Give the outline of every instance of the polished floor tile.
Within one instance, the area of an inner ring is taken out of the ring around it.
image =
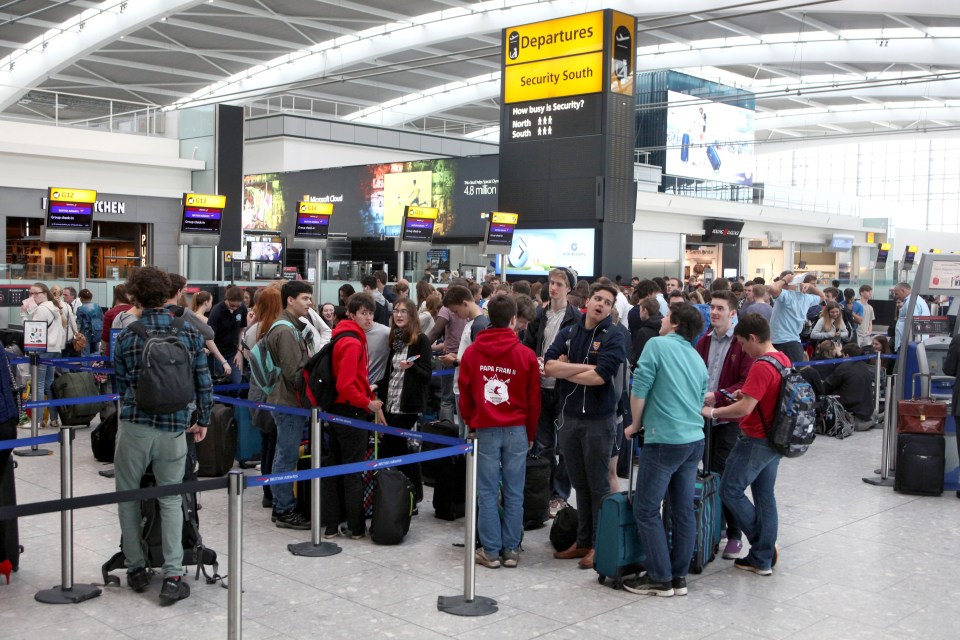
[[[342,553],[328,558],[300,558],[288,553],[287,544],[309,540],[309,532],[282,530],[270,523],[270,510],[261,508],[259,488],[244,495],[243,637],[261,640],[313,638],[512,639],[634,640],[638,636],[671,639],[750,640],[761,638],[878,640],[954,638],[960,625],[960,502],[951,491],[938,498],[907,497],[860,481],[879,465],[881,434],[873,430],[842,441],[819,438],[805,457],[781,462],[777,490],[780,515],[780,560],[773,576],[761,577],[734,569],[731,561],[717,559],[700,575],[688,576],[689,596],[669,598],[641,597],[598,584],[595,572],[578,570],[575,562],[553,560],[548,527],[526,532],[518,569],[476,567],[476,594],[498,599],[498,613],[478,618],[452,616],[437,611],[437,596],[462,593],[464,576],[463,519],[453,523],[433,518],[429,489],[404,543],[390,548],[337,537]],[[227,590],[190,579],[193,596],[170,607],[158,606],[159,576],[144,594],[135,594],[124,585],[104,588],[102,596],[78,605],[49,606],[36,602],[33,594],[60,581],[60,519],[56,513],[21,519],[20,532],[26,551],[9,587],[0,578],[0,628],[5,638],[136,638],[185,637],[223,637],[227,627]],[[100,566],[118,548],[120,535],[115,505],[74,512],[74,578],[76,582],[100,582]],[[59,454],[40,458],[18,458],[17,487],[21,503],[53,499],[59,496]],[[220,573],[227,573],[227,506],[224,491],[203,492],[200,519],[205,543],[219,552]],[[105,467],[91,459],[88,430],[77,431],[74,472],[76,495],[112,492],[113,482],[96,474]]]

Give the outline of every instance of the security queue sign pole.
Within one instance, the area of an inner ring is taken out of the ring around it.
[[[38,402],[42,396],[40,388],[42,384],[39,374],[39,367],[40,354],[47,350],[47,323],[41,320],[36,321],[26,320],[24,324],[24,350],[29,356],[31,393],[31,401]],[[14,454],[23,457],[35,457],[53,455],[51,450],[40,448],[35,444],[28,448],[14,450]],[[37,438],[39,434],[39,419],[44,410],[35,407],[30,410],[31,424],[31,438]]]

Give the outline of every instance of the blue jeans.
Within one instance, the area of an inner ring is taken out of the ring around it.
[[[778,533],[778,516],[774,488],[781,455],[769,443],[766,438],[753,438],[741,434],[728,457],[721,481],[720,493],[723,504],[732,511],[737,522],[751,544],[751,548],[747,557],[753,565],[763,569],[771,568],[775,553],[775,544]],[[753,503],[748,500],[745,494],[747,486],[751,488]]]
[[[521,426],[481,428],[475,431],[478,444],[477,475],[478,531],[481,544],[489,557],[499,557],[501,551],[517,549],[520,545],[523,529],[523,508],[527,443],[526,428]],[[503,518],[499,517],[498,494],[501,490],[503,498]]]
[[[669,582],[672,578],[687,576],[693,554],[696,538],[696,526],[694,510],[694,498],[697,468],[703,455],[704,441],[700,440],[691,443],[678,445],[646,443],[641,450],[636,481],[636,489],[633,508],[641,543],[646,552],[646,570],[651,579],[660,582]],[[672,525],[672,550],[668,544],[665,530],[661,516],[661,503],[668,492]]]
[[[611,450],[616,436],[614,415],[604,418],[580,418],[564,414],[561,418],[563,422],[559,432],[560,447],[566,463],[570,480],[576,491],[577,510],[579,518],[577,544],[578,548],[593,548],[597,517],[601,501],[610,491],[608,470]]]
[[[295,471],[299,457],[299,447],[302,441],[304,428],[308,421],[307,417],[278,412],[273,412],[273,418],[276,424],[276,448],[271,473],[278,473]],[[293,483],[288,483],[272,485],[273,501],[273,508],[278,513],[286,513],[296,507],[296,500],[293,494]]]
[[[454,393],[453,374],[440,376],[440,396],[439,419],[445,419],[454,422],[456,407],[456,401]]]
[[[39,388],[42,392],[41,399],[45,396],[48,399],[53,399],[51,393],[52,385],[55,381],[56,365],[41,365],[38,366],[38,382]],[[44,352],[39,355],[43,359],[59,358],[63,355],[59,352]],[[58,413],[56,408],[51,406],[49,409],[50,422],[58,421]],[[38,423],[42,422],[42,417],[43,413],[41,408],[39,416]]]

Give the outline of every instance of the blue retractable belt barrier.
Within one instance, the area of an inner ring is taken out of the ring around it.
[[[876,354],[870,354],[866,355],[844,358],[836,358],[830,359],[793,362],[792,366],[796,367],[811,366],[818,366],[832,364],[837,364],[845,362],[872,361],[876,361]],[[881,355],[881,359],[896,359],[896,355]]]
[[[35,445],[39,445],[59,442],[60,438],[60,433],[54,433],[36,437],[0,441],[0,450],[5,450],[23,447],[30,447]]]
[[[436,370],[432,371],[432,376],[436,377],[440,377],[449,375],[453,375],[455,373],[455,369],[444,369],[440,370]]]
[[[279,473],[262,476],[245,476],[246,487],[288,483],[318,478],[322,478],[355,473],[366,472],[378,469],[397,466],[469,453],[474,445],[467,443],[418,453],[414,453],[398,457],[366,461],[292,472]]]
[[[54,407],[96,403],[116,401],[119,397],[117,394],[108,394],[95,396],[76,398],[69,398],[45,400],[33,401],[27,401],[22,404],[25,409],[38,409],[48,407]]]

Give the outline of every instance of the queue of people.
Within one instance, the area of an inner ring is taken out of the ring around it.
[[[603,278],[590,285],[564,267],[551,270],[545,283],[451,280],[441,292],[427,278],[415,284],[416,302],[405,280],[388,287],[382,272],[364,278],[359,293],[345,283],[335,303],[313,301],[313,288],[302,281],[277,282],[255,292],[231,286],[219,303],[202,291],[187,305],[184,278],[145,266],[115,288],[112,308],[103,313],[86,288],[79,292],[76,313],[58,290],[37,282],[23,308],[24,318],[47,321],[51,357],[68,348],[70,331],[86,336],[86,352],[100,352],[114,360],[121,403],[117,489],[134,487],[148,462],[153,462],[158,485],[180,482],[183,468],[179,433],[201,441],[210,422],[210,388],[214,381],[238,382],[257,344],[274,354],[281,372],[270,390],[251,383],[249,399],[283,407],[300,406],[293,386],[306,362],[332,340],[337,397],[331,414],[413,430],[431,413],[459,423],[462,435],[478,439],[478,564],[490,568],[519,566],[523,522],[524,466],[528,453],[550,460],[551,518],[575,496],[579,523],[574,544],[553,554],[558,560],[575,559],[580,568],[594,568],[599,503],[617,487],[614,466],[621,440],[642,434],[634,507],[639,537],[648,555],[646,574],[623,585],[632,593],[666,596],[687,594],[686,575],[695,537],[693,488],[699,466],[720,475],[726,543],[721,556],[741,569],[769,576],[777,560],[776,474],[780,456],[765,440],[779,390],[779,374],[770,357],[786,367],[805,358],[800,339],[809,310],[819,304],[819,320],[810,335],[834,347],[872,326],[868,289],[861,288],[862,302],[821,290],[808,277],[798,284],[789,270],[770,284],[714,281],[708,289],[675,278],[635,279],[628,286]],[[174,327],[189,358],[190,403],[157,414],[145,409],[140,394],[144,340],[139,329],[121,332],[116,353],[110,353],[109,330],[141,325],[164,334]],[[323,482],[323,536],[359,540],[367,535],[361,474],[348,474]],[[294,472],[307,419],[287,413],[255,410],[252,420],[263,432],[262,473]],[[170,604],[189,595],[172,531],[180,531],[170,503],[163,503],[165,563],[161,599]],[[323,445],[324,465],[362,462],[367,452],[368,432],[333,422]],[[263,505],[278,528],[310,529],[310,517],[298,508],[290,483],[264,487]],[[866,407],[852,387],[860,369],[842,368],[828,378],[831,388]],[[144,590],[143,558],[130,548],[127,583],[136,590]],[[388,435],[382,438],[381,455],[398,458],[408,451],[406,439]],[[399,466],[411,481],[417,503],[424,497],[418,464]],[[133,513],[124,508],[119,515],[125,539],[137,540]],[[454,368],[458,375],[442,377],[437,401],[431,386],[434,368]],[[664,534],[660,504],[668,493],[672,538]],[[55,368],[42,371],[39,382],[48,390]],[[131,443],[145,435],[158,443],[145,449]],[[847,327],[844,310],[859,324]],[[854,356],[855,341],[842,352]],[[751,548],[742,556],[744,536]]]

